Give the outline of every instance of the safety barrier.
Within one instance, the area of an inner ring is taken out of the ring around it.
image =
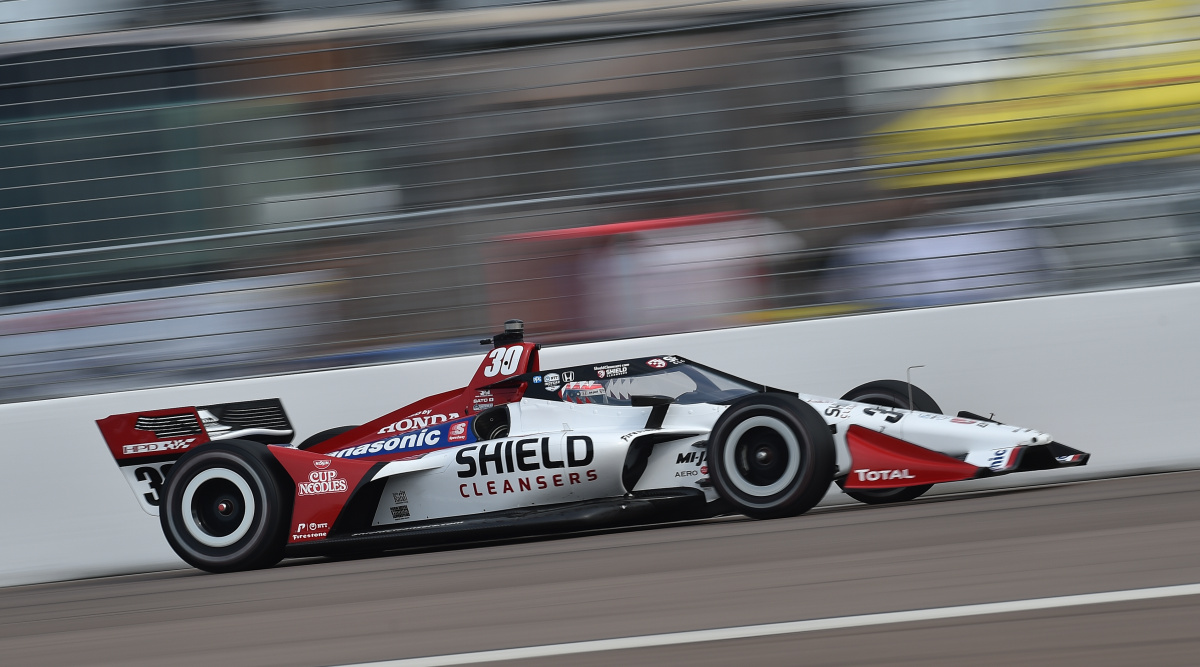
[[[835,396],[862,382],[885,377],[903,378],[907,367],[918,365],[912,377],[950,412],[965,409],[1050,432],[1061,442],[1094,453],[1089,467],[1010,476],[947,486],[944,490],[1037,484],[1058,480],[1200,467],[1200,445],[1191,434],[1200,356],[1193,351],[1200,333],[1200,283],[1178,285],[902,311],[549,348],[542,351],[544,368],[665,352],[679,354],[773,386]],[[142,512],[103,444],[93,420],[115,413],[271,397],[281,398],[301,437],[331,426],[361,423],[424,395],[461,385],[477,365],[477,355],[414,362],[0,405],[0,502],[4,508],[0,548],[0,586],[181,567],[166,543],[155,519]]]

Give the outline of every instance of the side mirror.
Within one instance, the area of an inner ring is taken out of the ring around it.
[[[670,404],[674,403],[674,399],[668,396],[658,395],[635,395],[631,397],[631,404],[635,407],[653,407],[644,428],[649,429],[660,429]]]

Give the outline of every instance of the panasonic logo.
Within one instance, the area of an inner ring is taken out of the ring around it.
[[[440,441],[442,434],[440,430],[423,430],[418,433],[410,433],[401,437],[392,437],[386,440],[380,440],[351,447],[326,454],[324,456],[339,458],[350,456],[358,456],[437,445]]]

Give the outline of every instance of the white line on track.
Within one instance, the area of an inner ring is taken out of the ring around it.
[[[514,660],[716,641],[859,627],[1049,609],[1195,595],[1200,595],[1200,583],[1171,586],[936,608],[712,629],[484,651],[345,665],[341,667],[434,667]]]

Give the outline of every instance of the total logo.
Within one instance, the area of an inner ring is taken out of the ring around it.
[[[880,481],[900,479],[915,479],[916,476],[910,473],[909,469],[878,470],[862,469],[852,471],[858,475],[858,481]]]
[[[186,439],[162,441],[159,442],[124,445],[122,450],[124,455],[172,451],[184,449],[187,449],[196,438],[190,438]]]
[[[338,493],[344,493],[349,489],[345,479],[339,478],[336,470],[330,469],[328,470],[316,470],[309,473],[308,482],[297,483],[297,496],[305,496]]]

